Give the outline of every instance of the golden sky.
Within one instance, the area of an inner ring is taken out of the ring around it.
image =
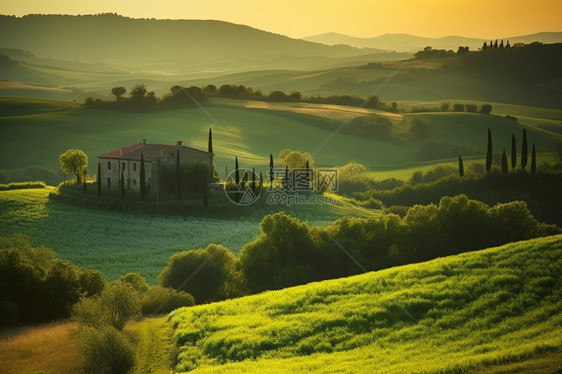
[[[337,32],[353,36],[372,37],[387,33],[404,33],[429,37],[456,35],[489,39],[522,35],[545,31],[562,31],[562,0],[328,0],[133,0],[1,0],[0,13],[20,16],[31,13],[54,14],[88,14],[110,12],[136,18],[213,19],[248,25],[256,28],[294,37],[303,37],[329,32]]]

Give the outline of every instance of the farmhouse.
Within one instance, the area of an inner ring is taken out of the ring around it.
[[[193,163],[203,163],[210,166],[211,170],[213,165],[213,153],[200,150],[188,147],[182,145],[182,141],[177,141],[175,145],[156,144],[148,143],[145,138],[139,143],[117,149],[97,156],[100,164],[100,176],[103,186],[119,188],[120,184],[122,171],[126,189],[140,190],[140,173],[141,155],[143,155],[145,168],[145,180],[147,187],[152,188],[157,181],[158,169],[163,166],[168,166],[176,164],[177,155],[179,150],[180,164]]]

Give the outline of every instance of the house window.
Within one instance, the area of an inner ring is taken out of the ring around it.
[[[133,171],[136,172],[137,170],[137,164],[135,163],[133,163]]]
[[[111,178],[107,178],[107,187],[111,188],[112,184],[112,182]]]
[[[136,179],[133,179],[133,184],[135,187],[137,183]]]
[[[122,162],[122,169],[125,170],[126,170],[126,166],[125,162]]]
[[[107,166],[107,170],[111,170],[111,163],[112,162],[108,161]]]

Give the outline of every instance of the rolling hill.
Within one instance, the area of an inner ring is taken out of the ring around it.
[[[354,37],[337,33],[326,33],[322,34],[303,38],[303,40],[330,45],[346,45],[361,48],[375,48],[384,50],[395,51],[414,52],[429,46],[435,49],[457,50],[459,46],[469,46],[471,50],[476,50],[481,47],[485,41],[489,43],[490,39],[471,38],[459,36],[446,36],[438,38],[431,38],[405,34],[386,34],[370,38],[366,38]],[[558,43],[562,41],[562,32],[543,32],[529,35],[506,37],[502,36],[493,38],[509,40],[511,44],[520,43],[528,44],[536,41],[544,43]]]
[[[460,151],[463,155],[485,155],[487,127],[493,129],[495,149],[509,148],[511,133],[521,134],[521,124],[526,127],[530,144],[536,144],[538,152],[552,151],[554,142],[560,141],[561,135],[553,130],[560,127],[561,110],[548,110],[541,118],[541,111],[519,106],[520,113],[528,114],[529,122],[518,123],[498,116],[472,113],[411,113],[392,116],[395,130],[406,137],[411,123],[416,119],[428,124],[431,134],[426,140],[414,142],[399,138],[388,138],[355,132],[349,123],[334,134],[334,130],[348,119],[361,118],[382,118],[391,114],[365,109],[363,114],[352,108],[326,105],[304,106],[289,104],[267,108],[267,104],[260,105],[234,100],[205,103],[205,113],[198,108],[190,108],[147,113],[127,113],[81,108],[75,103],[30,99],[0,99],[0,157],[3,169],[14,172],[35,165],[59,170],[58,156],[70,147],[82,148],[89,156],[89,170],[97,170],[97,155],[122,146],[134,144],[144,138],[153,143],[172,144],[179,140],[192,147],[206,149],[208,128],[213,127],[216,167],[222,178],[226,167],[232,171],[234,156],[238,156],[242,167],[256,167],[258,171],[267,169],[269,153],[276,157],[282,149],[289,148],[312,152],[317,166],[340,166],[352,159],[362,163],[372,171],[401,168],[412,166],[421,161],[431,161],[456,157]],[[435,143],[448,145],[442,153],[429,158],[419,158],[424,147],[435,147]]]
[[[435,260],[342,279],[326,281],[212,304],[177,310],[171,318],[179,351],[176,371],[200,373],[223,372],[235,373],[252,372],[346,372],[363,373],[378,372],[393,373],[416,372],[430,373],[485,372],[526,361],[536,362],[532,372],[548,365],[549,373],[559,371],[562,354],[562,299],[560,284],[562,249],[562,236],[554,236]],[[545,355],[551,358],[549,362],[540,361]]]
[[[204,20],[172,20],[134,19],[112,14],[75,16],[55,15],[30,15],[22,17],[0,16],[0,47],[29,51],[43,58],[115,65],[131,69],[150,66],[155,67],[159,64],[179,66],[193,70],[244,70],[275,66],[295,67],[312,66],[316,63],[325,64],[327,59],[347,58],[381,52],[373,49],[362,49],[346,46],[331,46],[294,39],[244,26],[220,21]]]

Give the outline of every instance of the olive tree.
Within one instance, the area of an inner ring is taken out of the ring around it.
[[[88,161],[88,157],[82,150],[73,148],[69,149],[60,155],[59,159],[62,171],[65,173],[72,174],[76,176],[76,182],[79,183],[82,181],[82,177],[87,169]]]

